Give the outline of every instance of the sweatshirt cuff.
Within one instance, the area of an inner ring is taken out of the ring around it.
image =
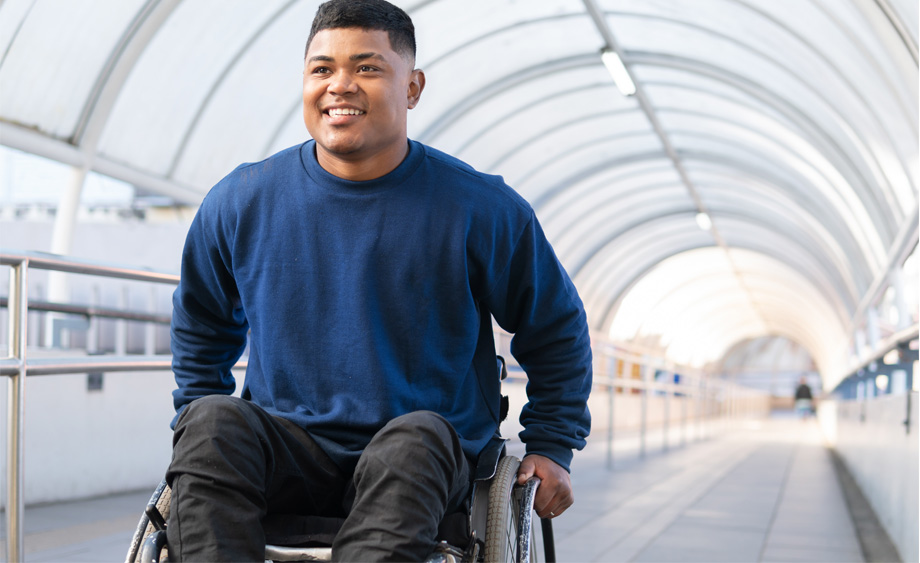
[[[573,456],[573,450],[550,442],[533,441],[526,444],[526,455],[534,454],[543,456],[550,459],[563,468],[566,472],[571,473],[570,466]]]

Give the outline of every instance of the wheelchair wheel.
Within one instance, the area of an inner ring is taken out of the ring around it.
[[[512,494],[512,490],[516,480],[517,471],[520,464],[519,460],[511,455],[500,459],[495,475],[490,484],[489,491],[489,505],[487,514],[486,543],[484,554],[486,563],[500,563],[513,562],[517,540],[516,515]]]
[[[164,480],[154,492],[140,521],[132,539],[125,563],[139,563],[143,561],[160,561],[166,559],[165,524],[169,517],[171,498],[171,490]],[[152,513],[154,518],[149,517]]]
[[[521,462],[511,455],[500,459],[496,473],[490,484],[484,556],[485,563],[535,562],[539,560],[540,550],[537,527],[532,525],[533,519],[532,503],[536,488],[536,483],[525,486],[516,486],[517,472]]]

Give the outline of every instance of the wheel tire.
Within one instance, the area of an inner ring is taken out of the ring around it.
[[[484,557],[486,563],[509,563],[515,560],[517,548],[517,539],[518,517],[516,505],[512,496],[512,490],[515,484],[520,461],[514,456],[505,456],[499,462],[495,476],[490,482]]]
[[[168,521],[169,517],[171,501],[171,488],[167,485],[162,492],[156,502],[156,507],[165,520]],[[149,536],[157,529],[147,517],[147,523],[135,556],[133,563],[141,563],[141,547],[144,541]],[[160,561],[166,558],[166,548],[164,547],[160,554]]]

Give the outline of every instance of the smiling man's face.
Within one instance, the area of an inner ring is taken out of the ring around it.
[[[416,105],[424,85],[424,75],[413,67],[415,62],[393,51],[386,31],[353,28],[323,29],[313,37],[306,55],[303,83],[303,114],[307,129],[316,142],[318,161],[328,172],[355,180],[364,180],[382,176],[398,166],[407,153],[407,112]]]

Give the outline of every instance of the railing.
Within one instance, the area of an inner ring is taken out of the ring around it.
[[[28,272],[30,268],[157,283],[178,284],[178,275],[70,259],[48,254],[4,251],[0,252],[0,265],[11,267],[9,296],[7,302],[9,313],[9,358],[0,360],[0,376],[9,376],[7,455],[7,517],[6,522],[7,562],[23,561],[24,538],[23,517],[24,508],[23,489],[23,432],[25,385],[25,376],[93,372],[168,370],[171,366],[171,356],[114,356],[73,359],[49,359],[33,360],[28,358],[26,342],[29,305],[28,292]]]
[[[38,253],[4,251],[0,252],[0,265],[11,266],[9,297],[0,301],[9,311],[9,358],[0,359],[0,375],[9,377],[7,500],[7,561],[22,561],[24,544],[23,513],[23,438],[24,384],[27,376],[100,372],[134,372],[171,369],[171,357],[167,355],[114,355],[67,358],[28,358],[26,347],[28,310],[155,323],[168,322],[168,316],[89,306],[30,301],[28,297],[28,272],[30,268],[165,284],[177,284],[179,276],[143,269],[134,269]],[[654,432],[660,431],[662,448],[668,449],[670,443],[673,403],[680,404],[680,413],[677,417],[681,443],[686,443],[690,425],[695,425],[697,437],[703,436],[710,421],[765,415],[769,407],[768,395],[720,380],[712,380],[692,370],[666,364],[658,358],[606,342],[595,336],[594,353],[595,359],[594,398],[598,412],[601,416],[595,419],[595,431],[604,431],[608,468],[614,465],[614,438],[623,427],[615,423],[615,414],[630,402],[639,401],[640,415],[638,425],[639,456],[645,455]],[[508,349],[509,334],[498,331],[495,336],[498,347],[513,362]],[[654,417],[650,407],[653,398],[662,398],[663,417]],[[526,379],[518,366],[512,364],[510,379]],[[236,367],[245,368],[244,359]]]
[[[606,404],[595,403],[592,407],[592,438],[597,439],[599,432],[603,432],[607,468],[613,469],[615,461],[614,444],[618,435],[633,431],[638,441],[638,457],[645,457],[654,435],[660,436],[660,448],[666,452],[672,445],[673,430],[677,430],[680,445],[687,444],[691,429],[698,438],[714,431],[716,423],[748,418],[766,417],[770,410],[770,393],[743,386],[724,379],[710,377],[698,370],[684,366],[673,365],[661,358],[629,347],[608,342],[600,335],[592,335],[592,346],[595,359],[592,398],[606,398]],[[511,335],[501,330],[495,330],[495,339],[499,352],[509,359],[509,379],[527,380],[510,355],[509,344]],[[638,421],[632,428],[616,422],[618,411],[638,401]],[[651,408],[652,398],[660,398],[661,412],[654,416]],[[676,403],[681,412],[671,413]],[[670,428],[675,421],[678,428]]]

